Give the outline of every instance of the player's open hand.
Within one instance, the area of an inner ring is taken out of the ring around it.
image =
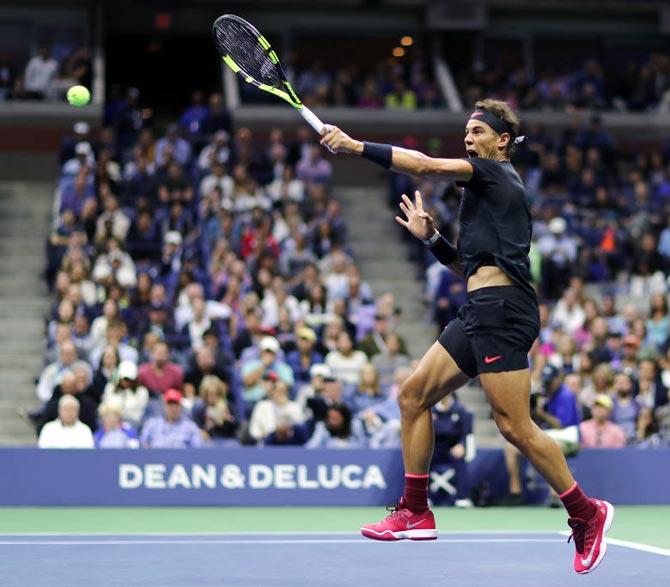
[[[402,211],[406,215],[406,220],[397,215],[395,219],[399,224],[407,229],[414,236],[422,240],[427,240],[431,238],[435,232],[434,222],[431,216],[424,210],[422,198],[418,189],[415,193],[415,200],[414,204],[404,193],[402,196],[402,201],[399,205]]]
[[[360,142],[353,139],[336,126],[330,125],[326,125],[322,131],[322,137],[320,144],[326,147],[333,152],[338,153],[353,153],[362,150],[362,145]]]

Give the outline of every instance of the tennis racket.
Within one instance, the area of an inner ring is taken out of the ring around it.
[[[238,16],[227,14],[217,18],[213,25],[213,34],[216,46],[224,62],[246,82],[255,86],[261,90],[279,97],[293,106],[314,129],[319,135],[325,126],[321,121],[310,109],[303,105],[289,82],[276,54],[267,41],[254,26]]]

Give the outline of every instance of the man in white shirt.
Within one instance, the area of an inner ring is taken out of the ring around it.
[[[73,395],[64,395],[58,402],[58,418],[48,423],[43,427],[38,440],[38,447],[43,448],[94,448],[93,436],[89,427],[79,421],[79,401]]]
[[[30,59],[26,68],[24,75],[24,86],[25,90],[31,97],[40,98],[44,98],[51,82],[57,72],[59,65],[57,61],[50,57],[50,50],[48,46],[44,45],[39,48],[37,55]]]

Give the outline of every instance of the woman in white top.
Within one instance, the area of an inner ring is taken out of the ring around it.
[[[289,392],[287,384],[277,377],[275,373],[270,373],[266,380],[268,399],[259,401],[254,408],[250,418],[249,433],[255,439],[260,441],[275,431],[279,422],[289,422],[294,425],[302,423],[305,417],[302,406],[297,402],[289,400]]]
[[[340,379],[343,383],[355,386],[359,384],[361,370],[368,361],[367,355],[363,352],[358,350],[354,350],[352,338],[347,331],[341,331],[337,339],[337,350],[329,352],[325,358],[325,362],[330,368],[334,377]]]
[[[103,403],[109,403],[120,402],[123,410],[122,416],[124,421],[129,423],[138,428],[143,420],[145,411],[149,400],[149,394],[147,388],[138,384],[138,368],[132,361],[122,361],[117,370],[116,377],[109,381],[105,388],[103,399]]]

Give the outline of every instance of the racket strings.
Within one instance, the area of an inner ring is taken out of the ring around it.
[[[272,62],[268,55],[261,45],[255,33],[236,20],[224,19],[215,26],[215,37],[218,49],[222,55],[229,55],[236,64],[242,71],[259,82],[276,88],[282,84],[283,77],[278,66]]]

